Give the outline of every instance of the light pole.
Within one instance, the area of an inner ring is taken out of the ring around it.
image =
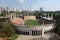
[[[23,9],[23,5],[25,1],[26,0],[22,0],[21,3],[21,12]]]
[[[29,2],[29,11],[28,16],[30,12],[31,15],[31,0]]]
[[[30,13],[31,11],[31,0],[30,1]]]

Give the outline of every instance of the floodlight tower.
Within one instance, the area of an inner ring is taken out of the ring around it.
[[[23,9],[23,5],[25,1],[26,0],[23,0],[21,3],[21,12]]]
[[[31,0],[29,2],[29,11],[31,15]],[[29,15],[29,14],[28,13],[28,15]]]
[[[30,1],[30,13],[31,11],[31,0]]]
[[[22,2],[21,5],[21,11],[22,13],[23,4]]]

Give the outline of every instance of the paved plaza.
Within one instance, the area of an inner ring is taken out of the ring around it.
[[[29,35],[31,36],[25,35],[18,35],[18,38],[15,40],[57,40],[57,39],[53,37],[48,35],[42,35],[44,36],[41,35],[37,36],[33,36]]]

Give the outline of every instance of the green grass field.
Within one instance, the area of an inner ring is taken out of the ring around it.
[[[40,23],[35,20],[26,20],[25,23],[25,25],[29,26],[33,26],[40,25]]]

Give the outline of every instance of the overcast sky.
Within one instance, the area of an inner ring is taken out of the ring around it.
[[[24,6],[22,8],[25,10],[29,9],[30,4],[31,2],[31,9],[34,10],[39,10],[41,6],[45,11],[53,11],[60,10],[60,0],[0,0],[0,6],[4,7],[8,7],[20,9],[22,7],[20,6]],[[24,5],[21,5],[22,4]]]

